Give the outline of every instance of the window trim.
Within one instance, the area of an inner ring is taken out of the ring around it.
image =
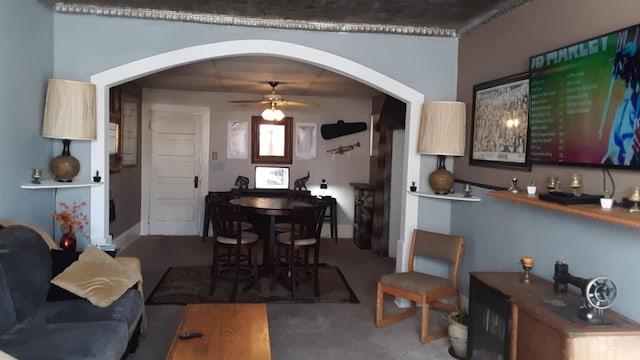
[[[293,117],[286,117],[279,121],[273,121],[265,120],[260,116],[252,116],[251,135],[251,162],[259,164],[292,164],[293,122]],[[284,156],[260,156],[259,153],[260,143],[259,128],[261,124],[277,125],[281,125],[285,126],[285,147]]]

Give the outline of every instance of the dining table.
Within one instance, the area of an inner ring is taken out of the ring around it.
[[[273,276],[273,261],[272,256],[275,246],[275,222],[277,217],[282,216],[289,216],[294,207],[308,207],[313,205],[309,202],[293,199],[286,197],[242,197],[229,200],[231,204],[237,205],[256,215],[263,215],[269,217],[268,235],[263,248],[263,262],[262,266],[264,274],[270,277]]]

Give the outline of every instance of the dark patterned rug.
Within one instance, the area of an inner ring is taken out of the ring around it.
[[[315,297],[311,280],[301,282],[297,287],[295,300],[291,299],[290,291],[278,283],[272,291],[270,279],[260,279],[261,291],[254,288],[243,291],[246,282],[239,282],[235,302],[248,303],[310,303],[314,302],[327,303],[360,303],[339,268],[325,264],[319,264],[320,296]],[[194,267],[170,267],[155,288],[147,301],[147,305],[180,304],[207,303],[228,303],[232,288],[232,281],[219,278],[216,291],[213,295],[209,295],[210,277],[211,266],[196,266]]]

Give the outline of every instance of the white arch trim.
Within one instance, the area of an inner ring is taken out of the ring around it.
[[[344,75],[378,89],[407,103],[407,122],[405,132],[403,187],[408,189],[408,179],[419,179],[420,158],[416,151],[421,109],[424,98],[423,94],[385,75],[350,60],[328,52],[292,43],[268,40],[239,40],[207,44],[189,47],[152,56],[119,66],[91,76],[91,82],[96,85],[97,105],[97,140],[91,142],[91,169],[98,169],[104,174],[108,174],[108,153],[106,149],[106,137],[108,121],[108,91],[110,87],[153,73],[173,67],[208,59],[244,55],[261,55],[281,57],[312,64]],[[91,187],[91,239],[93,244],[105,244],[111,241],[108,232],[108,199],[109,179],[106,175],[104,186]],[[406,263],[403,255],[411,236],[411,230],[417,227],[418,197],[408,195],[403,191],[401,243],[398,248],[398,267],[404,267]]]

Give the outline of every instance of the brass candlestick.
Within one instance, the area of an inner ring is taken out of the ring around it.
[[[520,261],[522,265],[524,272],[521,279],[521,283],[528,284],[531,282],[530,279],[530,271],[532,270],[534,263],[533,257],[525,256],[523,257],[522,257]]]
[[[40,180],[41,176],[41,169],[35,168],[33,168],[32,171],[32,183],[35,184],[41,184]]]
[[[632,187],[630,196],[629,196],[628,200],[634,203],[634,204],[629,210],[629,212],[640,212],[640,206],[639,208],[638,204],[640,201],[640,186],[634,186],[636,187]]]

